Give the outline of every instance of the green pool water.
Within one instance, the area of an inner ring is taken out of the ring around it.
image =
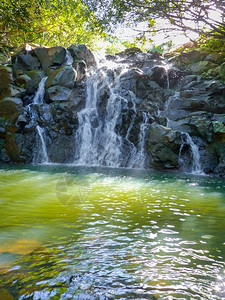
[[[155,173],[151,171],[102,169],[65,166],[39,166],[5,167],[1,166],[0,171],[0,299],[153,299],[225,299],[225,181],[217,178],[179,174]]]

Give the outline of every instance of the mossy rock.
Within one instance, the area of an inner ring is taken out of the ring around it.
[[[68,101],[70,97],[72,90],[62,86],[56,85],[57,86],[53,86],[47,89],[47,94],[50,100],[53,101]]]
[[[34,70],[32,71],[27,71],[25,75],[29,76],[31,79],[28,84],[27,91],[28,94],[34,94],[35,92],[38,88],[40,82],[46,75],[44,71],[38,70]]]
[[[136,47],[133,47],[126,49],[123,51],[116,54],[117,55],[121,57],[125,57],[140,53],[142,53],[142,50],[140,48]]]
[[[0,101],[0,116],[6,120],[10,121],[11,122],[15,122],[18,117],[23,111],[23,103],[21,99],[20,98],[16,98],[6,97]]]
[[[196,49],[194,50],[193,50],[183,53],[180,54],[181,61],[185,64],[191,64],[196,63],[204,59],[206,55],[206,54]]]
[[[60,46],[56,46],[54,47],[47,48],[47,47],[40,48],[36,48],[33,50],[32,50],[38,58],[41,64],[43,70],[47,70],[50,66],[58,66],[62,65],[65,60],[66,54],[66,50],[64,47]]]
[[[21,75],[16,78],[15,82],[18,86],[26,89],[27,90],[29,86],[30,83],[31,85],[32,78],[27,75],[23,74],[25,75]]]
[[[12,73],[12,69],[8,67],[2,66],[0,66],[0,90],[2,90],[6,88],[11,84],[13,80]]]
[[[53,86],[58,85],[71,89],[74,87],[75,82],[77,75],[77,74],[74,68],[70,66],[64,66],[60,68],[55,70],[49,75],[47,80],[46,83],[46,88],[52,87]]]
[[[74,59],[74,61],[78,61],[82,60],[85,61],[86,64],[88,68],[91,67],[96,67],[97,65],[97,63],[93,53],[92,52],[87,46],[83,44],[77,44],[79,45],[72,44],[68,49],[68,50],[71,54]]]
[[[223,63],[220,67],[219,72],[219,76],[221,80],[225,82],[225,63]]]
[[[213,63],[209,61],[204,60],[200,60],[202,61],[199,61],[195,63],[190,66],[191,71],[194,73],[200,74],[206,72],[210,69],[212,69],[218,67],[218,65]]]
[[[26,90],[17,86],[11,84],[6,88],[5,88],[2,90],[0,90],[0,101],[6,97],[12,97],[19,98],[25,94]]]

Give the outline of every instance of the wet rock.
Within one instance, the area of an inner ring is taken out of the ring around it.
[[[62,65],[65,60],[66,56],[66,50],[64,47],[60,46],[54,46],[56,47],[51,47],[49,48],[45,47],[39,48],[35,48],[33,51],[38,58],[41,64],[41,66],[43,70],[47,70],[50,66],[58,66]]]
[[[64,66],[60,68],[55,70],[49,75],[47,80],[46,83],[46,88],[50,88],[50,87],[58,85],[71,89],[74,87],[75,82],[77,75],[77,74],[73,67],[69,66]]]
[[[27,93],[30,95],[35,93],[35,92],[38,88],[40,82],[46,75],[44,71],[42,70],[35,70],[27,72],[26,71],[26,75],[30,77],[31,79],[32,80],[28,82]]]
[[[180,147],[182,143],[182,133],[179,132],[155,123],[149,125],[149,128],[147,138],[147,150],[152,160],[152,164],[157,167],[173,168],[178,167],[178,158]]]
[[[92,67],[96,67],[97,65],[97,63],[93,53],[92,52],[87,46],[83,44],[77,44],[79,45],[72,44],[68,49],[68,50],[71,54],[74,59],[75,63],[77,61],[81,61],[81,60],[85,61],[86,64],[88,68]]]
[[[68,101],[71,95],[72,90],[65,87],[57,85],[56,85],[47,89],[47,95],[51,102],[52,101]]]
[[[152,70],[153,72],[150,78],[152,80],[158,83],[160,87],[164,87],[166,88],[167,86],[167,82],[168,84],[167,80],[168,76],[167,78],[167,73],[166,69],[162,66],[154,66]]]
[[[78,83],[82,81],[86,76],[87,70],[87,66],[85,62],[86,61],[81,60],[81,61],[74,62],[76,63],[73,65],[77,73],[77,77],[76,82]]]
[[[65,135],[65,133],[63,134],[57,134],[57,136],[48,147],[49,158],[51,162],[64,163],[70,163],[74,162],[74,157],[75,149],[74,140],[70,135],[68,136]]]

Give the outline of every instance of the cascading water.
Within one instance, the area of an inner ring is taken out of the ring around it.
[[[36,127],[41,143],[41,158],[42,156],[41,161],[41,163],[48,163],[49,161],[49,160],[47,152],[46,144],[45,139],[46,141],[45,132],[43,128],[41,128],[38,124]],[[38,151],[39,153],[39,150]]]
[[[145,162],[144,139],[146,132],[147,117],[144,116],[143,123],[140,127],[139,141],[135,144],[131,141],[129,136],[134,124],[136,116],[136,103],[137,99],[133,93],[122,88],[121,83],[121,78],[125,72],[125,68],[116,66],[113,70],[106,67],[101,68],[92,76],[87,79],[86,90],[86,103],[85,108],[78,113],[79,127],[76,133],[75,141],[76,145],[75,164],[86,165],[99,165],[113,167],[133,167],[142,168]],[[123,111],[129,111],[132,116],[128,123],[129,125],[125,130],[123,122]],[[136,161],[134,164],[134,156],[137,155]]]
[[[38,148],[39,149],[35,149],[35,152],[33,160],[34,163],[38,163],[39,162],[44,163],[48,163],[49,161],[46,144],[46,137],[44,128],[41,128],[38,124],[36,127],[39,139],[39,142],[37,142]],[[45,91],[45,83],[47,79],[47,77],[44,77],[40,82],[39,86],[34,96],[32,106],[35,105],[39,105],[43,104],[44,95]],[[29,110],[31,114],[31,118],[34,119],[36,116],[36,112],[34,108],[30,106],[29,109]],[[40,148],[39,146],[40,143]]]
[[[130,167],[137,167],[143,169],[145,166],[146,157],[145,148],[145,140],[147,132],[148,126],[147,127],[149,119],[149,118],[145,111],[144,113],[143,111],[143,121],[140,126],[139,141],[138,146],[135,153],[135,158],[133,154]]]
[[[198,146],[195,144],[191,136],[186,132],[182,132],[182,133],[185,137],[182,144],[180,148],[179,158],[179,162],[181,166],[184,171],[190,171],[191,173],[200,175],[204,174],[204,173],[201,166],[200,159],[200,155]],[[176,101],[180,98],[180,92],[178,91],[174,91],[173,93],[168,99],[165,104],[163,112],[160,112],[160,115],[162,115],[167,118],[167,126],[173,128],[176,121],[170,121],[175,117],[176,113],[171,108],[171,104]],[[189,145],[188,146],[191,152],[192,161],[191,166],[191,168],[187,167],[183,158],[182,159],[183,150],[185,145]],[[169,78],[167,78],[167,86],[168,90],[170,88],[169,83]]]
[[[186,132],[182,132],[185,137],[182,144],[180,148],[179,159],[179,161],[184,170],[187,170],[187,167],[185,167],[185,163],[183,158],[182,157],[182,152],[185,146],[188,145],[190,148],[192,155],[191,173],[198,175],[203,175],[204,173],[201,166],[200,161],[200,155],[198,147],[194,142],[190,135]]]

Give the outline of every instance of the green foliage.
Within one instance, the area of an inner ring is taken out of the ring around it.
[[[206,52],[214,52],[223,54],[225,57],[225,37],[224,39],[218,38],[215,37],[217,36],[211,37],[207,37],[203,35],[199,40],[198,42],[200,46],[201,49]]]
[[[161,54],[166,51],[168,51],[173,46],[172,41],[168,41],[170,42],[166,42],[159,45],[152,45],[154,46],[150,49],[148,50],[153,51],[160,53]]]
[[[180,31],[186,33],[191,31],[199,34],[200,35],[204,33],[211,36],[216,36],[221,38],[225,38],[224,9],[224,1],[210,0],[168,0],[170,1],[162,0],[113,0],[109,1],[105,0],[84,0],[93,10],[98,12],[97,15],[104,24],[107,29],[112,29],[114,24],[125,23],[131,25],[140,22],[145,22],[148,26],[147,32],[154,34],[159,31],[170,32],[173,30]],[[156,28],[155,19],[165,20],[166,19],[170,22],[171,26],[166,23],[160,28]],[[145,39],[145,34],[141,36]]]
[[[97,39],[95,38],[104,36],[101,24],[96,18],[91,10],[79,0],[22,0],[18,1],[14,0],[2,0],[0,4],[0,29],[1,43],[14,47],[26,43],[35,43],[48,46],[59,45],[68,46],[73,43],[84,43],[88,45],[92,44]]]

